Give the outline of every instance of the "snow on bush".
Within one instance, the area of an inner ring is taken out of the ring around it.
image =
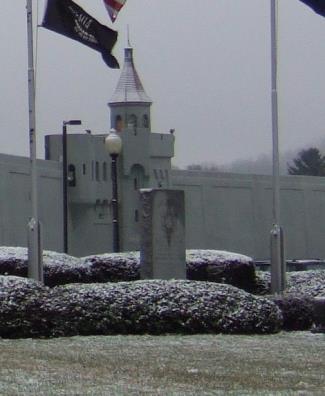
[[[255,284],[255,269],[254,264],[251,258],[243,255],[223,251],[211,250],[186,250],[187,279],[192,280],[197,280],[230,284],[248,291],[254,288]],[[140,256],[139,252],[128,252],[126,253],[117,253],[96,255],[83,258],[84,262],[91,268],[91,276],[94,282],[105,282],[128,281],[140,279]]]
[[[44,281],[46,285],[51,286],[74,283],[114,282],[140,280],[140,252],[112,253],[88,256],[80,259],[64,254],[47,251],[43,251],[44,271]],[[230,284],[248,291],[255,289],[255,268],[251,258],[240,254],[214,250],[186,250],[187,279],[191,280],[198,280]],[[27,276],[27,248],[0,247],[0,274]]]
[[[131,281],[140,279],[140,252],[127,252],[125,253],[111,253],[96,255],[85,257],[81,260],[89,269],[92,282],[108,282]]]
[[[279,309],[269,300],[261,297],[257,297],[231,286],[207,282],[153,280],[148,281],[122,282],[118,283],[71,285],[62,286],[52,289],[51,297],[43,307],[46,316],[51,321],[54,336],[68,335],[113,334],[137,334],[148,333],[153,334],[176,333],[273,333],[281,329],[282,316]]]
[[[122,334],[136,334],[149,333],[153,334],[176,333],[272,333],[280,330],[282,318],[280,311],[274,303],[262,297],[257,297],[231,286],[205,282],[181,281],[143,281],[97,284],[71,284],[51,289],[31,280],[10,276],[0,276],[0,337],[12,338],[23,337]]]
[[[28,270],[28,256],[26,248],[18,247],[0,247],[0,275],[13,275],[26,277]]]
[[[87,281],[89,274],[89,269],[86,264],[81,263],[80,259],[70,256],[66,254],[43,250],[43,257],[44,281],[47,286],[52,286],[69,283],[73,283]],[[28,269],[28,252],[27,248],[17,247],[0,247],[0,275],[11,275],[27,277]]]
[[[287,288],[286,292],[289,294],[301,294],[312,297],[325,297],[325,270],[310,270],[312,271],[289,272],[287,279]]]
[[[252,259],[250,257],[230,252],[213,250],[186,250],[187,274],[187,279],[223,283],[229,284],[245,290],[250,291],[255,289],[255,266]]]
[[[286,272],[287,280],[287,286],[285,292],[287,294],[301,296],[303,295],[309,297],[318,297],[325,296],[325,270],[308,270],[310,271]],[[256,282],[257,286],[253,293],[260,295],[270,294],[271,290],[271,276],[270,272],[256,271]]]
[[[287,275],[287,286],[284,292],[283,296],[274,297],[269,295],[268,298],[275,302],[281,310],[283,315],[283,328],[286,330],[305,330],[310,329],[314,320],[314,307],[313,298],[325,296],[325,270],[312,270],[310,271],[288,272]],[[264,272],[256,271],[257,287],[254,292],[260,295],[266,295],[271,293],[271,274],[268,272]]]
[[[314,321],[314,303],[312,298],[307,296],[302,295],[298,296],[292,294],[288,295],[284,294],[286,295],[280,296],[274,296],[270,297],[275,304],[279,307],[282,313],[283,317],[283,329],[288,331],[307,330],[311,328]]]
[[[46,330],[46,322],[41,307],[43,303],[48,297],[49,289],[35,281],[19,277],[11,276],[0,276],[0,337],[10,338],[29,337],[45,335],[50,333]]]

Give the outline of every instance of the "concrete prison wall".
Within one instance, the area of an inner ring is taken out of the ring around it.
[[[19,157],[10,155],[0,154],[0,244],[4,246],[27,246],[27,225],[32,213],[31,204],[31,198],[30,163],[28,158]],[[38,167],[39,207],[39,217],[43,227],[43,245],[45,249],[51,250],[62,251],[63,244],[62,229],[62,193],[61,164],[57,162],[38,160]]]
[[[272,224],[272,177],[268,176],[173,170],[172,175],[172,184],[174,189],[181,189],[185,190],[186,234],[186,248],[220,249],[233,251],[251,256],[257,260],[269,259],[269,237]],[[325,177],[287,176],[281,178],[281,223],[284,229],[285,237],[286,257],[291,259],[298,258],[325,258]]]

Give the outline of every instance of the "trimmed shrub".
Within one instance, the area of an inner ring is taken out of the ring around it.
[[[325,270],[309,270],[311,271],[306,271],[292,272],[288,273],[287,282],[287,287],[286,294],[305,295],[311,297],[325,297]]]
[[[83,282],[91,281],[90,277],[89,268],[77,258],[66,254],[48,251],[44,250],[43,253],[43,259],[44,281],[45,285],[50,286],[63,285],[61,284]],[[27,277],[28,271],[28,253],[27,248],[15,247],[0,247],[0,275],[9,275]]]
[[[302,296],[310,297],[325,296],[325,270],[307,270],[309,271],[286,272],[287,280],[287,286],[285,292],[287,295]],[[271,294],[271,276],[270,272],[256,271],[256,287],[252,291],[254,294],[261,295]]]
[[[197,280],[229,284],[247,291],[250,292],[256,288],[255,270],[255,266],[251,258],[243,255],[224,251],[210,250],[187,250],[186,254],[187,268],[187,279],[193,280]]]
[[[47,324],[43,314],[42,305],[44,301],[48,298],[49,290],[48,288],[35,281],[23,278],[12,276],[0,276],[0,337],[9,338],[34,337],[45,336],[50,334]]]
[[[23,277],[27,277],[28,271],[28,262],[27,249],[20,247],[0,247],[0,275],[10,275]]]
[[[258,295],[269,295],[271,292],[271,276],[270,272],[260,271],[257,270],[255,273],[255,286],[251,292]]]
[[[53,288],[51,294],[51,298],[43,305],[44,315],[51,324],[53,336],[70,335],[130,334],[199,333],[272,333],[280,330],[282,322],[282,315],[276,305],[267,299],[261,297],[257,297],[231,286],[205,282],[177,281],[143,281],[80,285],[74,284]]]
[[[140,256],[139,252],[114,253],[88,256],[80,259],[64,254],[47,251],[43,251],[44,269],[44,283],[51,287],[71,283],[117,282],[124,281],[134,281],[140,279]],[[192,280],[206,281],[230,284],[248,291],[256,290],[255,276],[255,268],[252,259],[246,256],[223,251],[209,250],[187,250],[186,254],[187,268],[187,279]],[[27,248],[14,248],[0,247],[0,274],[7,275],[27,276]]]
[[[86,335],[129,334],[200,333],[273,333],[280,330],[282,321],[281,312],[273,302],[261,297],[257,297],[231,286],[205,282],[177,281],[143,281],[97,284],[72,284],[51,289],[31,280],[9,276],[0,276],[0,337],[11,338]]]
[[[303,330],[308,330],[311,328],[314,321],[314,311],[313,298],[306,296],[284,295],[282,296],[270,296],[271,300],[279,307],[282,313],[283,317],[283,329],[288,331]]]
[[[109,282],[132,281],[140,279],[140,256],[139,252],[128,252],[124,253],[113,253],[97,255],[94,255],[82,258],[81,261],[89,270],[89,276],[92,282]]]
[[[92,282],[91,269],[85,264],[81,263],[80,259],[66,254],[47,251],[43,251],[44,273],[44,281],[45,285],[52,287],[69,283],[75,283]]]

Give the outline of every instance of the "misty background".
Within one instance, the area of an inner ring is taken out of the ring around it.
[[[174,127],[176,139],[174,166],[182,168],[192,164],[211,164],[221,170],[237,172],[271,173],[272,142],[271,119],[270,0],[205,0],[198,5],[197,0],[128,0],[113,26],[101,0],[74,0],[96,19],[119,32],[119,38],[113,52],[123,66],[123,50],[127,43],[127,24],[130,30],[130,40],[134,50],[136,67],[147,93],[152,99],[152,132],[166,133]],[[36,29],[36,24],[41,24],[46,0],[34,0],[35,56],[37,87],[37,135],[38,157],[44,158],[44,134],[61,133],[63,120],[82,119],[82,127],[69,127],[69,133],[83,132],[87,128],[94,133],[107,133],[110,127],[109,110],[107,106],[116,86],[121,71],[108,69],[98,53],[72,40],[41,28]],[[286,164],[301,148],[316,147],[325,153],[325,78],[325,20],[298,0],[279,0],[279,135],[282,174],[286,169]],[[1,0],[0,50],[1,60],[0,89],[0,153],[29,156],[28,126],[26,0]]]

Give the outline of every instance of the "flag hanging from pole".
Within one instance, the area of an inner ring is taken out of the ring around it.
[[[115,21],[119,12],[123,6],[125,4],[126,0],[103,0],[106,8],[113,23]]]
[[[325,0],[299,0],[301,1],[312,8],[315,12],[325,17]]]
[[[43,27],[70,38],[79,42],[101,53],[104,61],[111,68],[119,68],[118,62],[111,52],[117,40],[118,33],[104,25],[101,24],[87,13],[79,6],[71,0],[48,0],[46,9],[42,25]]]

